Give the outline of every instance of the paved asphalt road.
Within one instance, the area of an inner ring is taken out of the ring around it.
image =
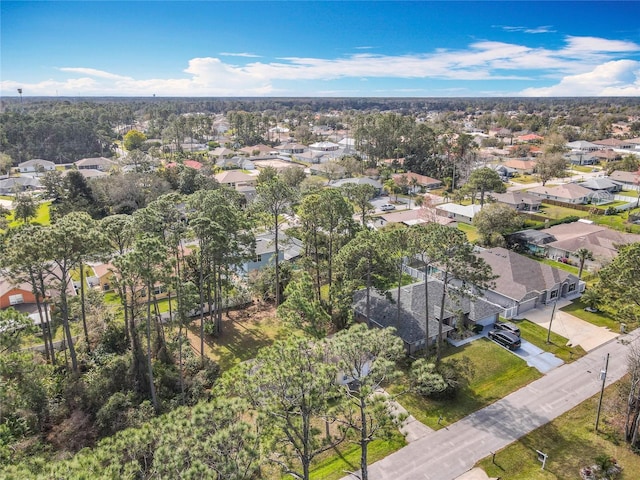
[[[603,367],[606,354],[610,353],[609,367],[607,375],[607,385],[619,380],[626,372],[626,360],[629,343],[639,343],[640,329],[605,344],[575,362],[556,368],[540,379],[496,402],[441,430],[429,434],[369,467],[369,479],[377,480],[452,480],[471,469],[477,461],[504,447],[569,410],[599,392],[601,387],[600,371]]]

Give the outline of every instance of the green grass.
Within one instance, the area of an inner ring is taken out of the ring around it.
[[[613,332],[619,332],[620,328],[620,322],[616,320],[614,314],[605,310],[601,310],[595,313],[589,312],[585,310],[586,305],[578,299],[573,301],[570,305],[564,306],[561,310],[596,326],[609,328]],[[628,330],[631,330],[637,326],[627,324]]]
[[[542,376],[536,369],[527,366],[526,362],[488,339],[483,338],[461,347],[449,347],[445,358],[457,358],[468,357],[476,370],[468,386],[461,391],[454,400],[438,400],[426,399],[419,395],[412,393],[404,393],[397,399],[416,419],[435,430],[455,422],[471,413],[492,403]],[[388,391],[393,394],[401,394],[407,383],[406,376],[402,382],[389,386]],[[438,420],[441,415],[442,419],[439,425]]]
[[[568,363],[576,360],[586,354],[583,348],[579,346],[571,347],[567,347],[568,339],[553,332],[551,332],[549,345],[546,342],[548,330],[536,324],[525,319],[526,320],[509,320],[520,327],[522,337],[536,346],[546,351],[551,353],[557,357]]]
[[[528,257],[532,259],[555,268],[569,272],[577,276],[579,271],[579,268],[575,266],[561,262],[556,261],[548,258],[544,258],[533,256]]]
[[[589,217],[589,212],[560,206],[547,204],[543,202],[541,205],[541,210],[537,213],[551,219],[560,219],[571,216],[576,216],[582,218]]]
[[[332,456],[323,459],[313,466],[311,472],[311,478],[319,480],[337,480],[344,477],[348,471],[355,471],[359,469],[360,459],[360,449],[358,445],[354,444],[348,444],[332,451]],[[398,433],[388,440],[378,439],[369,444],[368,451],[368,463],[369,465],[381,459],[405,446],[406,442],[402,436]]]
[[[39,204],[35,218],[30,219],[30,223],[37,223],[41,225],[50,225],[50,208],[51,202],[47,201]],[[9,222],[9,228],[13,228],[24,223],[20,220],[15,220],[12,213],[6,218]]]
[[[636,209],[617,215],[599,215],[590,217],[590,219],[594,221],[595,224],[607,226],[615,230],[630,233],[640,234],[640,225],[638,225],[627,223],[628,213],[633,213],[637,214],[640,213],[640,209]]]
[[[595,457],[604,453],[615,457],[624,470],[618,479],[636,480],[640,471],[640,457],[632,452],[622,440],[620,432],[614,426],[614,422],[607,408],[603,409],[600,425],[601,434],[594,433],[594,425],[598,394],[548,424],[534,431],[496,453],[494,465],[491,455],[476,464],[485,470],[490,477],[499,477],[503,480],[572,480],[580,478],[579,474],[580,468],[594,464]],[[603,404],[610,405],[621,392],[620,382],[606,389]],[[541,470],[541,463],[537,460],[536,449],[548,454],[545,470]]]
[[[593,166],[581,165],[572,165],[570,169],[581,173],[591,173],[594,167]]]
[[[538,178],[532,175],[521,175],[511,178],[510,181],[515,183],[524,184],[528,184],[540,182]]]
[[[458,223],[458,224],[457,228],[466,234],[467,238],[469,242],[473,242],[480,238],[476,227],[475,226],[462,223]]]

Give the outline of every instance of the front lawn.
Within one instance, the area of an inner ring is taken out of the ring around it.
[[[457,421],[471,413],[492,403],[542,376],[535,368],[527,366],[526,362],[488,339],[482,338],[461,347],[448,347],[444,359],[468,357],[476,370],[469,385],[461,391],[454,400],[431,400],[414,393],[404,393],[397,399],[416,419],[433,429],[437,429]],[[407,388],[407,380],[405,376],[403,380],[387,388],[391,394],[399,394]],[[442,420],[438,422],[440,415]]]
[[[522,338],[542,349],[553,354],[567,363],[574,361],[586,354],[583,348],[579,346],[571,347],[567,347],[568,339],[551,331],[550,340],[551,343],[547,344],[546,342],[548,330],[536,324],[525,319],[526,320],[510,320],[520,328]]]
[[[585,218],[589,216],[589,212],[565,207],[556,205],[547,204],[543,202],[541,205],[540,213],[539,211],[538,213],[550,219],[560,219],[565,218],[571,216],[576,216],[581,218]]]
[[[640,471],[640,456],[633,453],[623,441],[619,432],[614,427],[615,423],[610,414],[610,406],[621,393],[621,386],[619,382],[606,389],[604,398],[600,429],[602,433],[598,434],[594,431],[595,414],[599,395],[593,397],[546,425],[541,427],[496,453],[494,464],[491,455],[476,464],[485,470],[490,477],[498,477],[504,480],[529,480],[546,479],[571,480],[580,478],[580,468],[594,464],[598,455],[607,454],[617,459],[624,470],[618,478],[631,480],[637,478]],[[544,471],[537,459],[536,449],[548,454]]]
[[[42,225],[50,225],[50,209],[51,201],[47,201],[39,204],[36,212],[36,216],[30,220],[30,223],[36,223]],[[9,222],[9,228],[13,228],[23,223],[21,220],[14,220],[13,212],[6,218]]]
[[[521,184],[528,184],[540,182],[538,178],[532,175],[527,175],[523,174],[516,177],[509,178],[510,182]]]
[[[603,310],[594,313],[584,310],[588,306],[579,299],[573,301],[570,305],[564,306],[561,310],[599,327],[605,327],[609,329],[613,332],[620,332],[620,321],[616,320],[615,316],[610,312]],[[636,326],[627,324],[627,330],[629,331],[637,327]]]

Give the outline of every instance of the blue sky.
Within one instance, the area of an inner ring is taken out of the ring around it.
[[[159,2],[94,2],[84,1],[16,2],[1,0],[0,95],[15,96],[21,87],[25,96],[341,96],[412,97],[479,96],[640,96],[640,2],[347,2],[335,1],[313,2]]]

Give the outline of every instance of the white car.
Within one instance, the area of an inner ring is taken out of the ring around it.
[[[380,208],[381,211],[387,211],[394,210],[395,208],[395,206],[391,204],[383,204]]]

